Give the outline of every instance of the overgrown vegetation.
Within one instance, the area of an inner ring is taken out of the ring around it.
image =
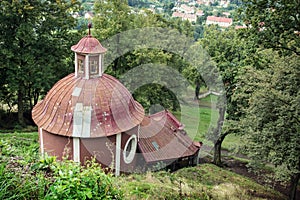
[[[0,199],[122,199],[122,193],[118,188],[113,185],[111,174],[105,174],[100,165],[93,160],[87,162],[84,167],[70,160],[64,160],[63,162],[57,161],[55,157],[50,157],[46,156],[40,157],[38,151],[39,147],[37,139],[37,133],[30,133],[24,134],[16,133],[14,134],[2,134],[0,141],[0,157],[1,161],[0,168]]]
[[[110,174],[105,174],[99,165],[92,161],[89,161],[85,168],[71,161],[66,160],[62,162],[56,160],[55,157],[40,157],[38,150],[39,146],[37,133],[13,133],[13,134],[0,134],[0,157],[1,161],[0,170],[0,199],[208,199],[265,199],[285,199],[281,194],[232,172],[223,169],[211,164],[204,164],[194,167],[181,169],[174,173],[166,172],[168,171],[150,172],[144,174],[123,175],[120,177],[114,177]]]

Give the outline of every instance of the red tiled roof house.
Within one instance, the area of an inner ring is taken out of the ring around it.
[[[220,17],[212,16],[208,16],[206,21],[206,25],[215,24],[219,25],[221,27],[226,27],[224,28],[231,26],[233,22],[234,21],[230,18]]]

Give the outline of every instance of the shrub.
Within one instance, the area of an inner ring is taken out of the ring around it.
[[[88,161],[84,167],[79,164],[69,160],[65,160],[62,162],[55,162],[52,168],[53,172],[52,180],[53,180],[45,197],[45,199],[109,199],[122,199],[122,193],[112,185],[111,174],[105,174],[105,173],[99,164],[97,164],[94,160]]]

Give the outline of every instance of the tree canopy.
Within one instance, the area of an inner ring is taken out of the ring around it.
[[[269,163],[274,164],[277,177],[282,178],[290,177],[290,199],[296,199],[296,191],[300,176],[300,163],[299,132],[300,123],[299,112],[299,106],[300,98],[299,94],[300,72],[299,64],[300,48],[299,25],[300,1],[295,1],[283,0],[279,1],[271,0],[255,0],[245,1],[240,9],[244,22],[249,26],[242,31],[241,37],[255,42],[257,49],[261,51],[257,55],[260,57],[259,62],[254,62],[242,71],[240,71],[239,82],[234,98],[238,102],[237,107],[245,114],[239,119],[240,131],[246,141],[246,149],[252,159],[261,165]]]
[[[300,1],[296,0],[243,0],[243,3],[239,9],[239,14],[241,15],[244,22],[248,27],[249,31],[246,31],[245,34],[251,40],[256,41],[258,45],[263,45],[264,48],[272,48],[281,52],[282,53],[290,53],[292,52],[300,56],[300,19],[299,15],[300,11]]]
[[[106,73],[111,74],[116,77],[120,78],[131,70],[137,67],[145,66],[150,63],[168,66],[180,72],[188,65],[182,58],[181,55],[177,55],[156,45],[157,41],[162,42],[161,46],[174,46],[176,39],[181,45],[180,38],[170,38],[170,36],[161,34],[162,38],[150,41],[153,37],[140,34],[149,27],[155,27],[162,30],[175,29],[185,37],[193,34],[191,23],[184,22],[179,20],[168,20],[159,15],[146,10],[136,10],[128,6],[127,1],[108,1],[97,0],[94,7],[95,17],[93,18],[94,30],[96,36],[103,44],[108,46],[109,50],[105,58],[105,62],[113,57],[113,62],[106,68]],[[152,72],[148,71],[147,77],[156,77],[153,83],[149,83],[134,91],[132,91],[135,97],[144,107],[147,112],[152,105],[160,104],[165,108],[175,111],[180,109],[178,101],[175,94],[171,91],[171,87],[178,85],[178,80],[168,82],[173,84],[168,86],[161,84],[161,79]],[[135,81],[126,79],[121,81],[128,87],[130,87],[128,84]],[[157,48],[153,48],[149,44],[153,44]],[[150,34],[148,31],[144,34]]]
[[[298,56],[293,56],[281,58],[276,53],[269,50],[266,56],[273,57],[268,66],[261,70],[250,68],[245,69],[246,74],[240,79],[242,94],[252,93],[246,98],[249,106],[243,107],[246,114],[240,121],[241,129],[243,135],[247,142],[246,149],[253,161],[262,165],[262,162],[274,164],[277,178],[284,179],[291,178],[291,199],[295,198],[295,193],[299,179],[300,167],[300,120],[299,116],[300,106],[300,94],[299,90],[300,78],[300,64]]]
[[[47,92],[58,79],[70,72],[70,65],[72,61],[69,47],[77,40],[71,30],[75,26],[76,22],[71,15],[78,7],[78,2],[75,0],[69,1],[65,0],[57,1],[53,0],[49,1],[32,0],[16,1],[4,0],[0,2],[0,51],[3,56],[1,67],[1,91],[0,100],[11,105],[17,104],[18,108],[18,118],[19,124],[24,124],[24,111],[30,111],[34,104],[37,103],[39,97]]]

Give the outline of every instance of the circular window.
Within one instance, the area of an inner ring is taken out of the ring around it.
[[[125,146],[123,153],[124,160],[126,164],[127,164],[131,163],[134,158],[136,152],[137,144],[137,139],[136,135],[132,135],[128,140]]]

